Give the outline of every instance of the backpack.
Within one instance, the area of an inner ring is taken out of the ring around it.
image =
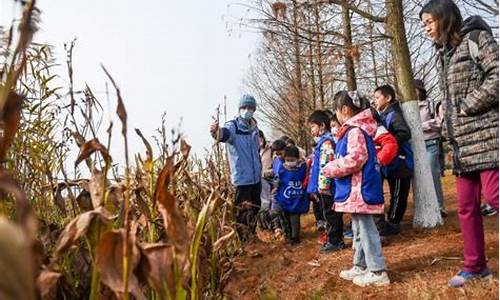
[[[478,57],[479,55],[479,36],[482,30],[475,30],[470,33],[468,41],[469,54],[473,61],[476,66],[480,69],[481,69]]]

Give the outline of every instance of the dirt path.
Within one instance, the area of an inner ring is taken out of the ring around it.
[[[319,254],[313,214],[308,214],[302,218],[301,244],[294,247],[288,246],[282,241],[274,240],[269,233],[260,232],[256,241],[246,247],[244,253],[235,260],[235,269],[226,290],[227,297],[231,299],[448,299],[498,299],[498,216],[485,218],[486,251],[490,267],[494,273],[494,280],[474,283],[463,289],[454,289],[447,287],[447,280],[457,272],[461,266],[462,250],[461,236],[456,213],[454,176],[448,175],[444,180],[446,204],[450,214],[445,220],[444,226],[434,230],[422,232],[411,228],[411,220],[413,213],[413,203],[411,199],[401,234],[388,240],[383,249],[387,261],[390,277],[393,283],[387,287],[360,288],[337,277],[341,269],[351,268],[352,258],[351,240],[345,240],[349,249],[331,254]]]

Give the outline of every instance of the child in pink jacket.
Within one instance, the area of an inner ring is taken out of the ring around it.
[[[338,141],[335,150],[335,159],[323,168],[324,175],[335,180],[334,210],[338,212],[352,213],[353,245],[354,251],[353,265],[351,269],[340,272],[340,277],[347,280],[352,280],[354,284],[361,286],[374,285],[386,285],[390,283],[386,270],[385,260],[382,253],[380,238],[373,216],[384,212],[384,202],[380,167],[377,161],[375,146],[373,139],[377,129],[377,124],[370,110],[368,101],[356,92],[339,91],[334,97],[334,102],[337,118],[341,126],[337,134]]]

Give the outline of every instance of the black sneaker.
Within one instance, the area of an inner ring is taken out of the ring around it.
[[[481,206],[481,214],[484,216],[493,216],[497,214],[499,212],[496,209],[488,204],[482,203]]]
[[[384,225],[384,226],[380,232],[380,235],[383,236],[389,236],[396,235],[400,233],[400,226],[399,224],[395,224],[388,222],[387,221]]]
[[[328,253],[341,250],[345,248],[345,245],[343,241],[340,242],[336,244],[333,244],[329,242],[325,243],[324,245],[320,247],[320,253]]]
[[[441,216],[442,218],[446,218],[448,215],[448,213],[445,208],[441,208],[440,211]]]
[[[326,222],[322,220],[316,222],[317,230],[317,231],[321,233],[325,231],[326,229]]]

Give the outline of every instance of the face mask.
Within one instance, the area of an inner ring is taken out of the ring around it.
[[[293,168],[297,167],[297,162],[285,162],[284,165],[285,167],[290,169]]]
[[[254,112],[246,109],[242,109],[241,111],[240,109],[240,117],[244,119],[245,120],[250,120],[253,116]]]
[[[332,135],[334,135],[334,137],[337,133],[338,132],[338,128],[337,127],[333,127],[331,130]]]

